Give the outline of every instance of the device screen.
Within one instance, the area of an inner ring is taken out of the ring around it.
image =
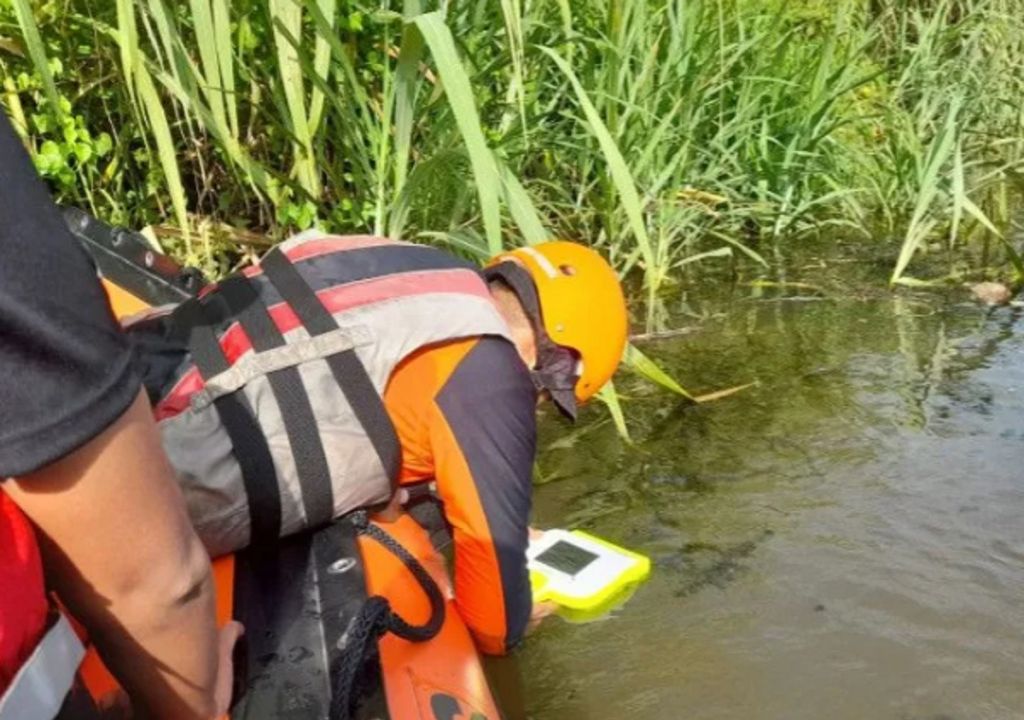
[[[574,576],[584,569],[597,559],[598,555],[569,542],[560,540],[536,557],[535,560],[554,569],[569,575]]]

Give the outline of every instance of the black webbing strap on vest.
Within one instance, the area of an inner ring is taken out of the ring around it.
[[[329,468],[310,400],[297,367],[292,366],[272,371],[266,375],[279,408],[294,460],[308,527],[316,527],[331,521],[333,517],[333,493]],[[286,345],[285,340],[250,281],[242,275],[235,275],[222,282],[218,292],[247,335],[255,352],[259,353]]]
[[[401,465],[401,447],[397,434],[378,392],[354,349],[349,349],[325,358],[335,379],[372,444],[393,487],[397,481]],[[261,260],[260,265],[266,278],[272,283],[282,297],[291,307],[312,337],[340,329],[337,322],[288,258],[276,247]]]
[[[276,472],[266,439],[243,392],[239,391],[217,397],[213,403],[232,444],[234,454],[240,467],[248,501],[252,541],[258,543],[270,542],[279,538],[281,526],[281,506]],[[201,377],[205,381],[229,369],[230,365],[219,343],[211,321],[200,299],[194,298],[183,303],[175,311],[178,326],[187,333],[187,340],[193,361]]]

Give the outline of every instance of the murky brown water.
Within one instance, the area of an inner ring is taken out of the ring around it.
[[[1024,718],[1024,315],[1014,307],[987,312],[962,296],[825,293],[825,299],[763,297],[767,292],[743,285],[708,302],[689,300],[684,310],[704,317],[699,323],[673,307],[676,324],[698,324],[699,332],[643,346],[693,390],[706,391],[757,379],[759,387],[708,405],[686,407],[643,383],[623,382],[634,446],[625,445],[598,412],[575,431],[547,426],[535,512],[537,525],[583,527],[650,554],[654,561],[653,577],[614,618],[580,627],[550,620],[521,653],[528,716],[540,720],[643,718],[833,720],[974,720]],[[818,297],[817,289],[791,288],[787,292]]]

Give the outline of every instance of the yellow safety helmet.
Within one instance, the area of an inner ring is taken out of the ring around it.
[[[573,350],[578,356],[580,366],[574,369],[574,375],[578,374],[573,390],[576,401],[582,403],[598,392],[613,375],[622,358],[628,336],[628,316],[624,295],[616,272],[599,253],[581,244],[565,241],[551,241],[499,254],[488,263],[486,275],[509,279],[500,269],[510,262],[526,271],[532,281],[539,304],[539,322],[553,344]],[[569,408],[556,394],[555,389],[549,387],[555,400],[567,414],[574,415],[575,407]],[[529,313],[530,303],[513,281],[509,282]],[[538,346],[539,360],[543,360],[543,338],[539,338]],[[538,370],[543,372],[545,368],[539,363]]]

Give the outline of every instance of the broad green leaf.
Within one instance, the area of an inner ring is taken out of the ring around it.
[[[567,37],[571,37],[573,34],[573,19],[569,0],[556,0],[557,4],[559,8],[563,31]]]
[[[311,81],[336,108],[348,110],[358,119],[366,136],[372,138],[380,129],[375,123],[371,106],[371,100],[358,78],[354,67],[332,24],[319,7],[320,0],[303,0],[306,11],[310,14],[319,39],[325,39],[331,49],[332,59],[341,70],[348,83],[347,89],[352,95],[339,97],[339,91],[336,87],[332,93],[325,79],[320,77],[316,71],[310,72],[311,65],[303,64],[303,68]],[[287,31],[282,31],[293,45],[301,63],[303,57],[298,38],[287,35]],[[370,159],[363,153],[353,161],[369,164]]]
[[[277,181],[263,165],[253,159],[248,153],[230,134],[228,128],[218,123],[212,113],[197,94],[191,94],[176,81],[174,77],[158,69],[150,68],[153,75],[187,111],[192,113],[206,129],[214,136],[230,159],[245,175],[245,179],[257,190],[266,194],[273,203],[278,202],[279,196]]]
[[[317,78],[321,79],[326,83],[330,69],[331,47],[328,37],[320,31],[316,36],[313,67]],[[315,136],[320,126],[322,115],[325,95],[320,84],[315,83],[312,91],[309,115],[309,125],[311,135]],[[319,9],[333,35],[337,0],[317,0]]]
[[[624,361],[627,366],[645,378],[689,400],[694,400],[693,396],[653,361],[644,354],[634,344],[629,344],[626,349]]]
[[[178,82],[184,84],[186,77],[200,75],[198,69],[192,66],[183,49],[181,39],[174,18],[163,0],[146,0],[145,11],[152,20],[155,26],[157,39],[164,56],[168,61],[173,75]]]
[[[230,19],[229,0],[212,0],[212,16],[214,25],[213,29],[216,40],[218,64],[221,84],[221,98],[227,110],[229,126],[232,136],[237,138],[239,130],[238,121],[233,52],[233,42]]]
[[[509,89],[509,95],[516,100],[519,111],[524,135],[528,134],[529,128],[527,122],[525,99],[525,83],[522,8],[520,0],[501,0],[501,6],[508,42],[509,52],[511,59],[512,80]]]
[[[751,259],[765,267],[770,266],[764,257],[746,245],[733,238],[729,233],[712,232],[711,235],[725,242]]]
[[[393,88],[394,138],[394,180],[393,195],[396,199],[402,192],[407,178],[411,152],[411,137],[414,124],[416,95],[419,84],[419,65],[423,55],[424,47],[423,35],[411,21],[422,12],[419,1],[406,0],[406,12]]]
[[[491,255],[486,245],[478,234],[461,231],[438,232],[427,231],[420,233],[420,237],[444,243],[461,250],[476,258],[482,262],[487,260]]]
[[[694,398],[695,402],[702,404],[715,401],[720,400],[759,385],[758,381],[749,383],[703,394]]]
[[[318,198],[321,193],[319,176],[313,151],[309,120],[306,109],[305,85],[302,69],[298,59],[296,49],[287,37],[300,40],[302,27],[302,7],[294,0],[269,0],[269,7],[274,26],[273,31],[277,53],[280,78],[289,114],[289,126],[296,140],[294,167],[300,184],[312,198]]]
[[[723,247],[695,254],[687,257],[679,261],[677,265],[681,266],[711,258],[731,257],[733,254],[731,247]]]
[[[157,147],[158,156],[167,184],[167,188],[178,224],[187,242],[190,237],[190,227],[188,218],[186,197],[177,161],[177,152],[164,109],[149,72],[141,60],[137,58],[137,63],[133,73],[140,103],[144,110]]]
[[[951,180],[952,185],[953,211],[949,239],[949,248],[953,247],[957,237],[963,214],[966,196],[964,170],[962,147],[962,142],[958,142],[954,152],[953,168]]]
[[[500,207],[499,202],[500,181],[493,156],[486,143],[469,78],[457,54],[454,41],[442,15],[438,11],[416,16],[413,20],[425,39],[438,70],[450,106],[467,149],[476,182],[489,252],[494,256],[502,250]]]
[[[139,54],[137,25],[133,0],[117,0],[117,17],[119,38],[119,49],[122,66],[122,70],[132,103],[137,104],[136,88],[133,77],[138,61]]]
[[[537,244],[551,239],[551,233],[545,226],[527,192],[518,179],[504,163],[497,160],[501,177],[503,195],[510,214],[519,228],[523,238],[527,244]]]
[[[598,141],[603,153],[615,187],[618,192],[631,228],[648,268],[648,272],[654,272],[657,264],[654,250],[647,231],[643,216],[642,204],[631,172],[618,146],[570,65],[555,51],[545,46],[539,49],[550,57],[570,81],[588,123],[589,128]]]
[[[197,81],[201,80],[201,74],[199,70],[185,51],[172,15],[163,0],[148,0],[147,6],[157,30],[157,35],[164,53],[168,59],[174,81],[191,95],[197,94],[198,90]]]
[[[189,0],[191,13],[202,70],[201,85],[207,99],[207,103],[219,125],[229,128],[224,98],[224,86],[221,76],[220,50],[218,48],[218,35],[215,27],[214,14],[209,0]]]
[[[999,238],[1003,245],[1009,259],[1014,269],[1016,283],[1024,282],[1024,261],[1011,241],[1001,234]]]
[[[951,100],[943,126],[930,143],[925,162],[920,174],[918,199],[895,267],[890,280],[890,284],[895,284],[903,274],[920,245],[926,238],[934,222],[926,219],[940,188],[940,171],[951,156],[957,140],[957,124],[964,97],[957,95]]]
[[[894,281],[893,284],[916,288],[932,288],[944,284],[946,281],[942,279],[934,280],[921,279],[906,275],[902,275]]]
[[[613,383],[610,381],[595,395],[608,409],[617,430],[622,438],[628,442],[632,442],[619,397]]]
[[[965,194],[962,199],[962,206],[965,211],[973,217],[995,236],[1002,238],[1003,234],[995,226],[985,213]]]

